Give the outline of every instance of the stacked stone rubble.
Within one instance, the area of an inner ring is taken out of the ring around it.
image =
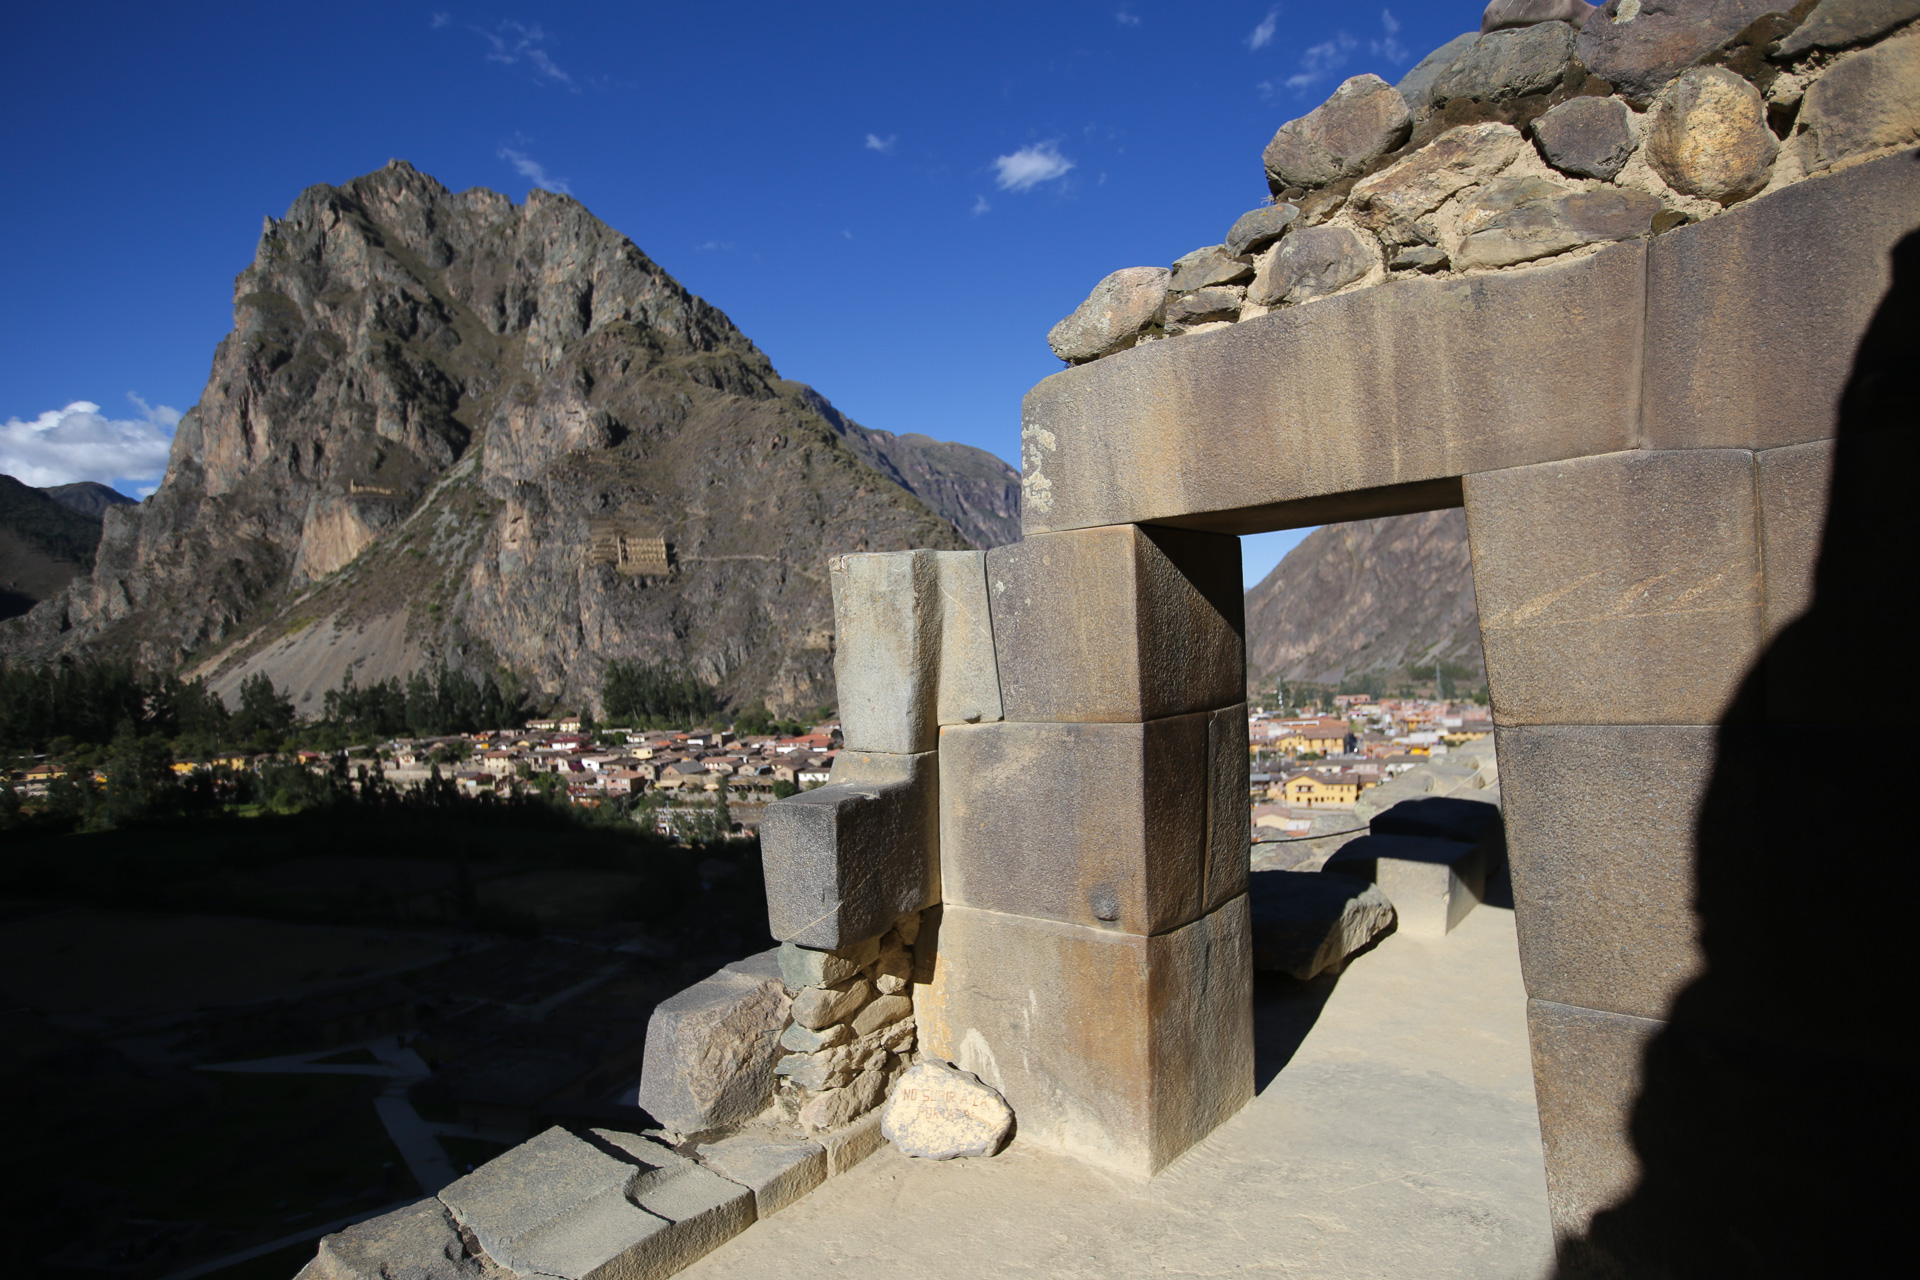
[[[915,1048],[915,1026],[910,988],[914,969],[913,944],[919,934],[920,916],[903,916],[881,937],[837,952],[812,950],[787,943],[780,951],[788,985],[794,990],[793,1019],[778,1042],[785,1051],[775,1068],[779,1107],[808,1133],[839,1129],[874,1110],[909,1063]]]
[[[1920,140],[1920,6],[1904,0],[1793,6],[1765,0],[1651,6],[1615,0],[1598,9],[1575,0],[1494,0],[1478,34],[1462,35],[1417,64],[1396,86],[1370,74],[1352,77],[1315,110],[1280,127],[1262,157],[1273,201],[1235,220],[1221,243],[1192,250],[1167,269],[1141,267],[1115,272],[1048,336],[1056,355],[1081,364],[1165,337],[1208,332],[1319,299],[1408,277],[1471,275],[1553,260],[1713,218],[1742,201]]]

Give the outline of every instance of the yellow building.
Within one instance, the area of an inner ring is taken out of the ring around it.
[[[1357,801],[1361,788],[1360,782],[1353,778],[1302,773],[1287,779],[1282,788],[1285,803],[1291,808],[1352,808]]]

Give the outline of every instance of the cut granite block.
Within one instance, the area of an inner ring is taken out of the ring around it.
[[[682,1133],[697,1133],[745,1121],[763,1110],[771,1099],[773,1063],[791,1006],[773,950],[717,972],[655,1006],[648,1023],[638,1101],[660,1124]]]
[[[446,1208],[437,1199],[429,1198],[321,1238],[316,1257],[300,1271],[294,1280],[507,1280],[510,1274],[483,1255],[470,1253]]]
[[[624,1202],[626,1189],[641,1170],[557,1126],[513,1148],[445,1187],[438,1197],[492,1258],[512,1267],[521,1247],[541,1228],[595,1201]]]
[[[940,607],[940,636],[936,715],[939,724],[982,723],[1001,719],[1002,705],[986,581],[986,552],[925,552],[932,560]]]
[[[1327,861],[1324,870],[1375,882],[1395,907],[1399,931],[1411,936],[1440,937],[1453,930],[1485,895],[1486,852],[1482,845],[1424,837],[1368,835],[1347,843]]]
[[[929,551],[842,555],[829,561],[836,631],[835,673],[844,746],[850,750],[907,754],[932,750],[937,729],[935,716],[939,669],[940,619],[935,564]]]
[[[752,1190],[757,1218],[766,1218],[810,1192],[828,1176],[827,1150],[818,1143],[769,1133],[751,1132],[697,1147],[700,1160],[721,1175]]]
[[[858,1164],[879,1149],[886,1142],[882,1130],[882,1110],[876,1107],[843,1127],[813,1135],[825,1150],[828,1163],[828,1176],[837,1176]]]
[[[936,754],[898,755],[843,750],[837,758],[828,785],[775,802],[767,808],[760,830],[772,936],[812,949],[837,951],[880,936],[902,915],[931,905],[938,897],[938,782]]]

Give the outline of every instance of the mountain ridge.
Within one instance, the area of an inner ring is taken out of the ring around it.
[[[362,683],[430,662],[519,674],[532,698],[550,705],[595,706],[604,668],[615,658],[660,663],[698,675],[734,706],[762,699],[779,712],[831,703],[832,616],[825,561],[845,551],[967,547],[970,540],[904,483],[940,480],[914,471],[913,448],[821,412],[818,393],[782,379],[746,335],[570,197],[535,189],[521,206],[485,188],[456,194],[399,160],[344,184],[309,187],[279,220],[267,218],[253,262],[235,281],[235,328],[217,347],[205,394],[178,426],[165,479],[147,503],[107,509],[94,572],[0,630],[0,654],[27,661],[84,651],[204,674],[223,691],[256,670],[303,691],[302,710],[314,711],[321,679],[353,671]],[[655,538],[668,558],[656,564],[622,557]],[[989,492],[973,506],[993,515]]]
[[[1247,667],[1250,684],[1260,685],[1275,679],[1337,685],[1363,676],[1431,670],[1436,662],[1469,669],[1477,681],[1485,678],[1464,511],[1452,509],[1325,526],[1308,535],[1260,582],[1246,592]]]

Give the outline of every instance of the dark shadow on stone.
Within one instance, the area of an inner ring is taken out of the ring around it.
[[[1561,1277],[1880,1275],[1901,1250],[1914,1126],[1906,984],[1911,965],[1914,841],[1895,777],[1841,831],[1813,832],[1783,807],[1792,775],[1805,764],[1806,726],[1847,718],[1840,699],[1896,695],[1910,677],[1916,649],[1905,615],[1916,588],[1916,544],[1911,526],[1920,406],[1920,231],[1895,246],[1891,285],[1862,341],[1841,402],[1830,506],[1809,611],[1779,634],[1744,683],[1719,730],[1715,771],[1698,820],[1695,906],[1701,918],[1706,971],[1676,999],[1671,1021],[1649,1047],[1630,1128],[1642,1175],[1627,1199],[1595,1216],[1585,1237],[1562,1243]],[[1793,371],[1755,369],[1754,378],[1790,377]],[[1845,865],[1838,877],[1822,865],[1828,858]]]
[[[1339,980],[1336,974],[1323,973],[1304,983],[1282,973],[1256,972],[1254,978],[1255,1093],[1262,1093],[1295,1054],[1320,1015]]]

